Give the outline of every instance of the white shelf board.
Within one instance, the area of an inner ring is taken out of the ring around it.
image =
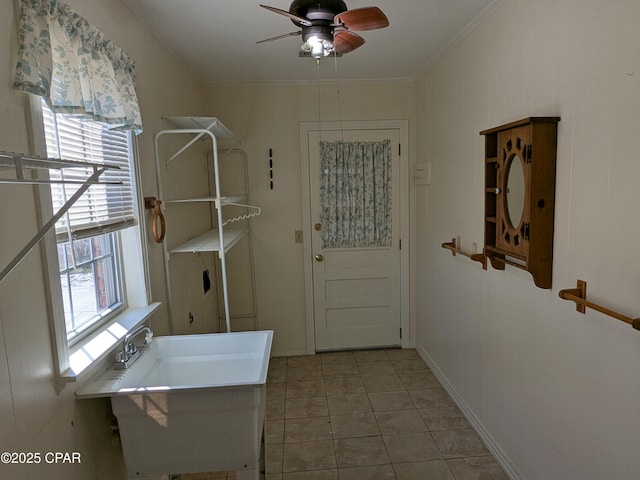
[[[219,141],[227,141],[237,143],[239,143],[239,139],[215,117],[178,116],[167,116],[169,117],[164,117],[178,128],[185,129],[202,129],[211,131]]]
[[[187,203],[210,202],[216,202],[216,197],[209,196],[207,197],[187,198],[181,199],[165,200],[165,203]],[[245,201],[246,196],[222,196],[221,199],[221,203],[223,206],[229,204],[235,203],[239,203]]]
[[[218,230],[214,229],[206,232],[171,250],[170,253],[185,253],[208,252],[218,252],[222,250],[220,243]],[[232,247],[248,232],[248,228],[224,228],[223,232],[224,250],[226,252]]]

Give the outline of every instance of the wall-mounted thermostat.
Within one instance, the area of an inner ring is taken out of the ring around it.
[[[431,162],[420,162],[415,164],[414,168],[413,173],[414,184],[419,185],[429,185],[431,182]]]

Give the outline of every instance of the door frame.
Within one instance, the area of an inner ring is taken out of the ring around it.
[[[307,343],[307,353],[312,354],[316,353],[315,344],[315,323],[313,281],[313,255],[311,247],[312,232],[310,178],[308,148],[309,132],[331,130],[343,131],[356,130],[399,130],[401,150],[400,160],[400,195],[398,196],[400,204],[400,237],[402,244],[400,252],[400,326],[402,330],[401,347],[406,348],[412,346],[412,333],[410,329],[410,291],[409,287],[410,271],[410,229],[409,225],[410,203],[410,175],[409,120],[370,120],[368,121],[315,122],[300,122],[300,141],[303,231],[304,279]]]

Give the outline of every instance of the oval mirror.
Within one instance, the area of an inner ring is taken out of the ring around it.
[[[521,159],[518,155],[514,155],[510,163],[507,174],[506,188],[507,216],[512,228],[516,228],[520,223],[524,209],[525,193],[524,171]]]

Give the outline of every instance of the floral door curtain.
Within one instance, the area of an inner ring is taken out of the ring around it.
[[[379,142],[320,142],[321,166],[321,185],[320,189],[322,236],[323,248],[350,248],[391,246],[392,231],[391,212],[391,143],[389,139]]]
[[[95,27],[71,10],[69,6],[56,0],[20,0],[19,48],[14,87],[18,90],[45,97],[53,112],[57,113],[78,114],[90,119],[110,124],[112,128],[132,129],[141,134],[142,128],[140,114],[135,87],[135,69],[133,60],[120,48],[116,46]]]

